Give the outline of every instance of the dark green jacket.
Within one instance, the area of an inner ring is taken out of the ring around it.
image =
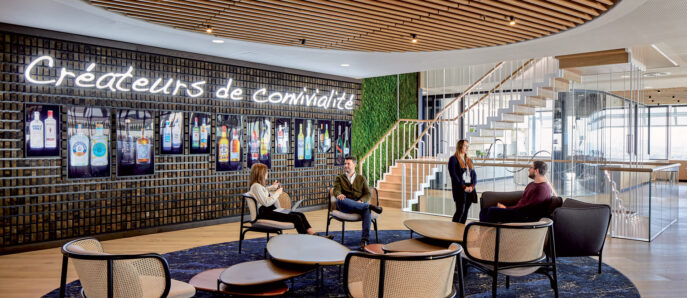
[[[335,179],[333,193],[335,197],[340,194],[344,194],[348,198],[354,200],[358,200],[364,202],[369,202],[371,197],[371,193],[367,184],[366,179],[362,176],[356,173],[353,184],[350,183],[346,173],[338,175]]]

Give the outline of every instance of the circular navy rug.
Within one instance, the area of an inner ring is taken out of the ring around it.
[[[603,263],[602,274],[597,274],[597,261],[588,257],[557,258],[559,296],[564,297],[597,297],[604,296],[627,297],[639,297],[639,292],[629,279],[613,268]],[[197,273],[214,268],[225,268],[238,263],[264,259],[263,254],[267,239],[263,238],[243,240],[242,254],[238,254],[238,241],[229,242],[199,247],[163,254],[169,264],[172,278],[187,282]],[[553,291],[550,287],[548,278],[540,274],[533,274],[524,277],[512,278],[510,288],[506,289],[504,276],[499,277],[498,297],[530,297],[553,296]],[[466,295],[472,297],[491,297],[491,277],[478,271],[470,266],[465,277]],[[324,286],[319,292],[322,297],[343,297],[342,279],[338,278],[338,266],[329,266],[324,268]],[[296,296],[316,296],[316,274],[312,272],[294,279],[294,286],[288,294]],[[379,231],[379,243],[388,243],[409,238],[409,232],[398,230]],[[355,250],[360,244],[359,232],[352,231],[347,233],[345,245]],[[78,280],[67,284],[67,297],[80,297],[80,285]],[[198,291],[195,297],[214,297],[210,293]],[[45,297],[58,297],[59,288],[48,293]],[[333,232],[336,240],[340,240],[340,232]]]

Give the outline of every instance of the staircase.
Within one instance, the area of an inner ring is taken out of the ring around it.
[[[534,115],[537,110],[546,108],[549,101],[555,100],[558,92],[570,90],[571,82],[580,82],[580,73],[576,71],[558,69],[555,59],[549,57],[536,60],[505,62],[498,63],[468,87],[457,97],[448,103],[438,112],[433,120],[418,120],[402,119],[398,121],[360,162],[360,172],[367,177],[368,181],[378,189],[381,206],[410,210],[423,197],[424,191],[436,177],[437,172],[444,171],[447,160],[454,153],[456,142],[461,139],[458,127],[464,122],[466,139],[471,143],[470,156],[474,157],[477,150],[484,150],[498,139],[504,139],[507,131],[512,130],[520,123],[527,121],[527,116]],[[460,103],[466,104],[461,108]]]

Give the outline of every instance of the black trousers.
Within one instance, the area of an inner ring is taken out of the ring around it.
[[[259,212],[258,218],[263,219],[275,220],[276,221],[293,223],[296,229],[299,234],[306,234],[308,229],[312,227],[308,222],[304,214],[300,212],[291,211],[290,213],[286,214],[273,211],[277,208],[273,206],[261,206]]]
[[[472,200],[467,198],[466,193],[461,189],[453,189],[453,198],[456,208],[455,212],[452,219],[453,222],[465,223],[467,219],[468,212],[472,204]],[[465,186],[471,186],[470,184]]]
[[[512,209],[493,207],[488,207],[490,208],[485,208],[480,211],[480,221],[483,222],[499,223],[522,222],[526,222],[531,221],[526,214],[517,209]]]

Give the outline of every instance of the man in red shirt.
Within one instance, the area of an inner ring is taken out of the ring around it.
[[[513,206],[507,207],[501,203],[497,203],[496,207],[483,208],[480,213],[480,221],[485,222],[514,222],[535,221],[544,216],[543,211],[547,210],[551,200],[551,188],[545,176],[547,168],[547,164],[542,161],[534,161],[529,169],[529,178],[535,180],[527,185],[520,200]]]

